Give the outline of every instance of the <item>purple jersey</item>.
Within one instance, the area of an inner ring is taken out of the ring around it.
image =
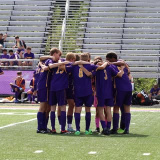
[[[11,55],[10,55],[9,59],[15,59],[15,54]]]
[[[153,87],[150,91],[150,93],[154,96],[156,96],[158,93],[160,89],[160,88],[154,89]]]
[[[29,55],[29,53],[25,53],[24,56],[25,59],[34,59],[34,53],[31,52]]]
[[[121,91],[132,91],[132,88],[131,83],[128,76],[128,69],[126,68],[124,68],[124,73],[122,77],[116,77],[115,80],[116,86],[116,90]],[[118,72],[120,69],[118,66],[112,65],[114,69]]]
[[[75,65],[75,66],[66,67],[66,70],[70,70],[71,71],[73,75],[74,87],[74,93],[76,97],[82,97],[90,95],[94,92],[92,90],[91,77],[89,77],[84,73],[83,72],[81,68],[79,66]],[[86,64],[82,66],[88,70],[88,71],[94,73],[97,67],[97,66],[90,64]]]
[[[8,54],[6,55],[2,54],[4,55],[1,55],[1,59],[9,59],[9,55]]]
[[[50,85],[49,81],[50,82],[51,71],[45,71],[42,69],[41,69],[38,82],[37,85],[37,89],[40,90],[45,88],[49,88],[49,83]],[[45,65],[47,66],[51,63],[52,63],[54,62],[50,59],[48,59],[45,61]]]
[[[68,76],[67,71],[63,71],[58,68],[60,67],[55,67],[57,68],[53,68],[52,71],[53,71],[52,74],[51,84],[50,91],[57,91],[65,89],[67,89],[69,84],[67,83],[69,83],[68,80]],[[72,64],[69,64],[66,66],[70,65]]]
[[[117,72],[112,66],[108,66],[103,70],[98,70],[96,73],[96,93],[97,97],[101,97],[102,98],[103,96],[103,99],[109,99],[113,98],[113,84],[112,77],[114,77],[118,74],[118,70]]]

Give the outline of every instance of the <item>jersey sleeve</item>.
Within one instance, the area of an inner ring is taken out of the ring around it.
[[[117,76],[118,73],[113,67],[109,66],[109,69],[111,73],[112,78],[113,77]]]
[[[45,61],[45,65],[48,66],[50,65],[48,64],[53,64],[53,61],[50,59],[49,59]]]

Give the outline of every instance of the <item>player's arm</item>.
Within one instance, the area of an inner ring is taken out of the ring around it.
[[[72,64],[73,65],[81,65],[86,64],[90,64],[90,62],[84,61],[80,61],[82,60],[78,61],[77,61]]]
[[[125,67],[123,66],[122,66],[116,77],[122,77],[124,73],[124,71],[123,71]]]
[[[88,77],[92,76],[92,73],[87,70],[87,69],[82,66],[84,65],[79,65],[79,66],[82,70]]]
[[[97,70],[102,70],[106,68],[109,64],[109,62],[105,62],[105,63],[98,67]]]
[[[40,61],[43,61],[47,59],[52,59],[54,62],[55,58],[54,56],[41,56],[40,59]]]
[[[125,62],[123,61],[118,61],[116,62],[111,62],[109,63],[117,66],[124,66],[125,64]]]
[[[50,69],[58,67],[62,65],[65,65],[69,63],[69,61],[65,61],[63,62],[56,63],[50,64],[49,63],[49,67]]]

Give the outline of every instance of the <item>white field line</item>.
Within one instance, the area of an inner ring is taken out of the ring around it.
[[[5,126],[0,127],[0,129],[8,128],[9,127],[15,126],[19,124],[22,124],[30,122],[36,120],[38,118],[34,118],[34,119],[27,120],[22,122],[13,123]]]

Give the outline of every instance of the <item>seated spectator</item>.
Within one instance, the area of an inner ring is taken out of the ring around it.
[[[10,83],[12,91],[13,92],[15,92],[15,103],[18,103],[20,101],[17,99],[21,99],[21,95],[23,91],[24,93],[25,87],[25,79],[22,78],[22,72],[20,71],[17,72],[17,77],[15,81],[15,83],[16,84]]]
[[[27,47],[26,51],[27,50],[28,51],[24,54],[24,58],[27,59],[34,59],[34,53],[31,52],[31,47]],[[25,61],[24,64],[24,66],[32,66],[32,61]]]
[[[17,51],[17,55],[18,53],[21,59],[23,58],[23,54],[25,51],[26,45],[24,41],[19,39],[19,36],[15,36],[16,43],[15,41],[16,44],[12,47],[14,48],[18,48]]]
[[[36,95],[35,97],[34,92],[35,90],[34,89],[35,81],[35,77],[33,74],[33,77],[30,83],[30,88],[27,92],[28,98],[28,102],[29,100],[32,104],[36,103],[35,100]]]
[[[0,75],[4,74],[4,73],[0,67]]]
[[[1,59],[9,59],[9,55],[7,53],[7,49],[3,49],[3,54],[1,55]],[[9,62],[7,61],[2,61],[1,64],[3,66],[8,66],[9,64]]]
[[[13,50],[9,50],[10,57],[8,58],[13,59],[18,59],[20,57],[13,53]],[[19,62],[17,61],[10,61],[10,66],[17,65],[18,65]]]
[[[151,90],[150,89],[150,94],[148,95],[150,100],[155,98],[156,96],[160,95],[160,87],[159,89],[158,84],[155,84]]]
[[[4,46],[4,41],[5,43],[7,36],[7,32],[4,36],[1,32],[0,35],[0,46],[1,44],[3,48]]]

